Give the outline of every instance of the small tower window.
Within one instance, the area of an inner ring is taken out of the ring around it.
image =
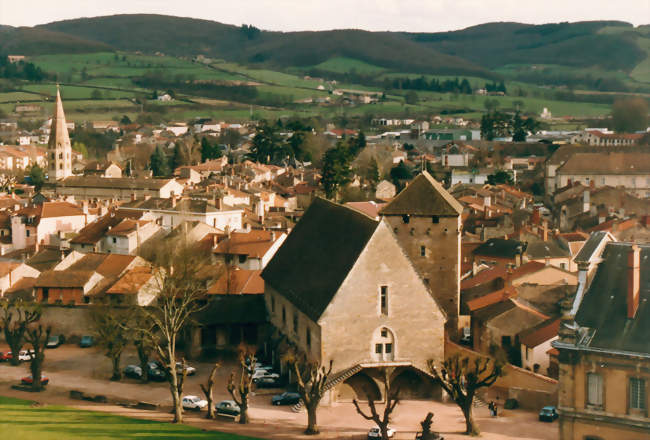
[[[404,224],[408,224],[410,221],[410,216],[408,215],[403,215],[402,218]]]
[[[59,153],[59,159],[63,159],[63,153]]]
[[[380,306],[381,314],[384,315],[388,315],[388,286],[381,286],[380,289]]]
[[[420,256],[422,257],[426,257],[426,247],[424,246],[420,246]]]
[[[440,222],[440,217],[436,215],[435,215],[433,216],[432,217],[432,223],[437,224]]]

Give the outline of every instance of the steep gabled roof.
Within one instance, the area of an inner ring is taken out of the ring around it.
[[[318,320],[329,304],[375,231],[379,223],[356,211],[320,198],[316,198],[262,273],[262,277],[266,283],[288,299],[314,321]]]
[[[427,216],[431,215],[452,216],[459,216],[463,211],[463,206],[452,196],[428,173],[425,171],[419,175],[386,206],[381,210],[380,214],[385,215],[420,215]]]

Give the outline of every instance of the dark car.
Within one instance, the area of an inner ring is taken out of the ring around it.
[[[49,348],[56,348],[63,344],[65,340],[64,336],[60,335],[52,335],[48,340],[46,347]]]
[[[215,406],[216,414],[219,415],[238,416],[240,413],[240,407],[234,401],[230,400],[225,400],[220,402]]]
[[[264,377],[257,379],[256,384],[257,388],[277,388],[281,386],[283,382],[279,379],[281,378],[273,377]]]
[[[86,348],[90,347],[94,344],[94,340],[92,336],[87,335],[83,335],[80,340],[79,345],[82,348]]]
[[[26,385],[30,385],[33,383],[33,379],[32,375],[28,375],[30,376],[23,377],[21,380],[22,384]],[[49,379],[45,376],[41,375],[41,384],[45,386],[49,383]]]
[[[292,405],[297,404],[300,400],[300,394],[293,392],[285,392],[281,394],[272,397],[272,405]]]
[[[543,421],[552,422],[560,416],[558,414],[555,406],[546,406],[541,409],[541,410],[539,414],[539,421]]]
[[[162,366],[158,361],[153,361],[148,363],[148,376],[149,380],[161,382],[165,381],[167,379],[167,375]]]

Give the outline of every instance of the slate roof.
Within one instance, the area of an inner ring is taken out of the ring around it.
[[[533,260],[549,258],[567,258],[572,257],[567,243],[562,239],[558,239],[549,237],[547,241],[537,238],[532,239],[527,242],[526,253],[529,259]]]
[[[463,206],[452,196],[428,173],[425,171],[419,175],[386,206],[381,210],[380,214],[385,215],[418,215],[427,216],[431,215],[450,216],[459,216],[463,211]]]
[[[284,296],[314,321],[318,320],[334,296],[373,234],[379,223],[356,211],[320,198],[316,198],[262,273],[264,281]]]
[[[228,324],[262,324],[268,321],[266,306],[263,295],[213,295],[207,307],[196,315],[196,319],[201,325]]]
[[[602,256],[603,260],[598,266],[595,276],[583,298],[575,318],[576,322],[582,327],[592,328],[596,332],[587,346],[608,350],[621,351],[650,354],[650,284],[650,245],[640,245],[640,275],[639,306],[634,319],[627,319],[628,255],[633,243],[619,243],[609,242],[604,250]]]
[[[526,244],[517,240],[498,238],[491,238],[473,250],[473,254],[476,255],[506,258],[515,258],[516,255],[521,254],[526,250]]]
[[[97,176],[70,176],[56,183],[58,187],[68,187],[122,189],[136,189],[159,190],[174,179],[157,179],[135,178],[108,178]]]
[[[579,262],[588,262],[592,257],[594,253],[597,249],[601,243],[606,237],[608,235],[608,231],[599,231],[591,234],[590,236],[584,244],[578,254],[575,256],[574,261]]]

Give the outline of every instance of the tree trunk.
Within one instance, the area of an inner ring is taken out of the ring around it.
[[[308,418],[308,425],[305,434],[312,435],[319,434],[319,430],[317,422],[317,405],[306,405],[307,412]]]
[[[34,357],[31,361],[30,368],[32,376],[32,383],[31,387],[33,391],[38,392],[43,389],[41,378],[42,374],[42,366],[44,358],[43,354],[39,354]]]
[[[246,397],[242,396],[240,408],[240,414],[239,423],[242,424],[248,424],[249,422],[248,409],[248,399],[246,395]]]
[[[478,427],[475,423],[473,418],[472,409],[472,403],[473,399],[468,399],[461,406],[462,411],[465,418],[466,426],[466,430],[465,434],[468,435],[476,436],[480,434]]]
[[[149,371],[148,364],[149,358],[146,352],[143,348],[141,344],[136,344],[138,356],[140,363],[140,367],[142,371],[141,382],[144,383],[148,383],[148,369]]]
[[[16,366],[20,364],[19,358],[18,357],[19,353],[22,348],[22,344],[20,340],[21,338],[16,337],[12,335],[10,337],[5,331],[5,337],[8,344],[11,350],[12,356],[9,361],[12,366]]]
[[[120,364],[121,354],[118,354],[111,357],[113,373],[112,371],[112,374],[111,381],[120,381],[122,377],[122,374],[120,368]]]
[[[381,436],[382,440],[389,440],[387,426],[387,424],[386,424],[380,423],[382,424],[379,424]]]
[[[210,419],[214,419],[215,417],[215,412],[212,389],[211,388],[207,396],[206,394],[206,399],[208,403],[207,408],[207,413],[206,418]]]

